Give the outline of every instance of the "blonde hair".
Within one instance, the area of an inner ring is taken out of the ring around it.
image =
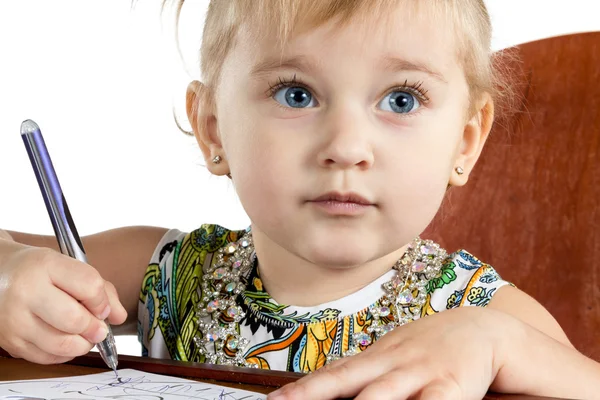
[[[429,5],[427,12],[443,17],[452,22],[455,28],[458,47],[458,58],[462,65],[469,88],[471,101],[483,93],[489,93],[497,101],[501,96],[510,97],[510,87],[507,83],[508,73],[503,71],[502,66],[497,64],[491,49],[492,28],[489,14],[483,0],[286,0],[210,0],[206,16],[200,51],[200,66],[203,83],[214,91],[218,84],[222,66],[228,54],[235,44],[236,37],[241,26],[251,26],[254,35],[274,34],[282,48],[291,35],[300,31],[317,27],[331,20],[344,24],[352,19],[363,18],[374,15],[382,15],[403,2],[413,6],[412,10],[424,5]],[[177,22],[185,0],[177,0]],[[171,0],[163,0],[165,4]]]

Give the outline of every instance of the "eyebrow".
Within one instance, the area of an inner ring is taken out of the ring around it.
[[[289,58],[268,59],[257,64],[251,69],[250,75],[255,77],[266,74],[281,69],[295,69],[304,73],[308,73],[317,69],[317,66],[313,63],[305,56],[301,55]]]
[[[383,59],[383,63],[384,69],[389,70],[393,72],[406,71],[417,71],[422,72],[431,76],[447,84],[447,81],[443,75],[439,72],[434,70],[424,63],[415,61],[411,61],[404,59],[388,56]]]
[[[307,57],[302,55],[289,58],[268,59],[258,63],[251,68],[250,75],[254,77],[261,76],[280,69],[295,69],[304,73],[309,73],[318,69],[318,66]],[[411,61],[397,57],[387,56],[382,59],[382,64],[383,69],[393,72],[414,71],[425,73],[442,82],[447,83],[447,81],[441,73],[434,70],[424,63],[416,61]]]

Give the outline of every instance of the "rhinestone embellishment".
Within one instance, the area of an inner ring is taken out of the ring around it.
[[[415,272],[419,273],[424,271],[426,269],[427,265],[426,263],[421,261],[416,261],[412,266],[412,271]]]
[[[233,293],[237,286],[235,282],[229,282],[225,287],[225,289],[227,293]]]
[[[241,336],[239,323],[245,316],[245,311],[237,304],[238,296],[246,290],[245,278],[251,273],[255,257],[253,242],[251,233],[247,233],[237,241],[219,249],[215,254],[215,261],[202,277],[202,295],[196,314],[200,334],[194,337],[194,342],[207,363],[232,365],[243,367],[258,368],[257,364],[249,363],[244,357],[249,340]],[[427,296],[426,286],[429,280],[439,275],[447,253],[434,242],[416,238],[402,257],[392,268],[397,272],[391,280],[383,284],[384,296],[368,310],[372,317],[371,324],[362,331],[353,333],[348,350],[339,354],[327,354],[327,364],[342,357],[354,355],[397,327],[419,319]]]
[[[387,317],[390,313],[390,309],[387,307],[381,307],[378,311],[379,316],[382,317]]]
[[[217,270],[213,271],[212,275],[215,280],[220,280],[226,275],[227,271],[225,268],[218,268]]]
[[[361,332],[354,335],[353,338],[355,342],[356,343],[362,346],[367,346],[372,343],[371,342],[371,336],[366,333],[362,332]]]
[[[420,319],[422,309],[426,301],[427,293],[426,287],[429,280],[440,275],[442,265],[447,256],[446,251],[432,241],[416,238],[399,261],[392,267],[398,272],[390,281],[383,284],[385,294],[380,301],[380,305],[370,306],[369,311],[372,317],[371,325],[366,328],[366,332],[361,332],[354,334],[348,350],[339,354],[327,354],[327,364],[343,357],[354,355],[360,352],[360,346],[365,347],[373,341],[370,334],[374,334],[375,340],[377,340],[397,327]],[[389,320],[383,322],[382,317]]]
[[[251,271],[253,262],[253,250],[251,235],[247,235],[235,243],[231,243],[217,251],[215,255],[215,261],[202,278],[202,297],[196,313],[200,335],[194,336],[194,342],[207,363],[232,365],[244,367],[256,368],[257,366],[246,361],[243,356],[245,349],[249,342],[239,334],[239,322],[244,318],[245,314],[237,304],[236,299],[245,289],[246,285],[242,281],[242,277],[247,275]]]
[[[238,347],[239,341],[238,339],[233,337],[229,337],[227,340],[226,345],[227,348],[232,351],[236,351]]]

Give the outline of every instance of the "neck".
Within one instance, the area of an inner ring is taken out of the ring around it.
[[[314,306],[339,299],[358,291],[389,271],[406,250],[406,246],[396,251],[379,258],[360,265],[350,266],[345,268],[320,266],[290,252],[274,242],[261,231],[253,227],[252,233],[255,249],[259,262],[260,277],[270,296],[280,304],[292,305],[304,307]]]

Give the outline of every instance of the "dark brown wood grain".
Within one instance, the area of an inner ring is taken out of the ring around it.
[[[241,383],[262,386],[268,386],[276,388],[301,378],[305,374],[281,371],[272,371],[259,369],[241,368],[221,365],[217,365],[189,362],[175,361],[167,359],[155,359],[143,357],[127,356],[119,356],[119,368],[130,368],[147,372],[181,377],[200,380],[213,380],[221,382]],[[91,353],[73,360],[68,364],[102,368],[106,369],[106,365],[97,353]]]
[[[519,112],[509,120],[495,126],[489,141],[468,184],[461,188],[452,188],[438,215],[424,236],[437,241],[450,251],[464,248],[482,260],[493,265],[503,277],[542,303],[557,319],[577,348],[588,356],[600,361],[600,210],[598,206],[600,196],[600,31],[553,38],[525,44],[518,48],[522,62],[514,80],[524,101]]]

